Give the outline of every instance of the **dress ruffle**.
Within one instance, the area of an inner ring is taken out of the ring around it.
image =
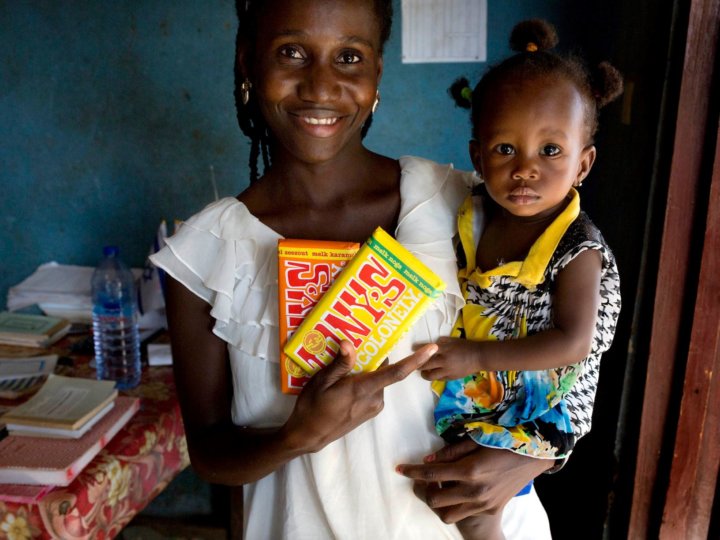
[[[441,311],[443,322],[452,325],[465,302],[457,278],[457,267],[453,238],[456,233],[456,224],[455,213],[475,183],[480,182],[478,178],[467,172],[455,170],[451,165],[442,165],[425,159],[413,157],[404,157],[399,159],[402,170],[401,193],[402,205],[395,236],[409,251],[441,277],[447,286],[443,297],[429,309]],[[434,182],[418,182],[417,178],[433,178]]]
[[[277,290],[277,241],[281,236],[255,218],[243,203],[234,198],[224,198],[212,204],[182,224],[178,232],[167,240],[167,247],[151,257],[152,262],[165,270],[212,306],[211,314],[216,320],[214,331],[216,335],[247,354],[268,359],[268,353],[278,341]]]
[[[277,263],[277,240],[283,237],[254,217],[244,204],[233,198],[224,198],[211,204],[184,223],[176,234],[167,239],[167,247],[151,257],[152,263],[163,269],[212,306],[211,315],[216,319],[214,333],[234,347],[252,356],[278,362]],[[472,174],[454,170],[451,165],[441,165],[419,158],[405,157],[400,159],[402,171],[401,184],[401,209],[395,236],[402,244],[443,279],[447,285],[446,291],[430,309],[440,312],[443,320],[451,326],[464,302],[456,277],[456,265],[452,239],[455,233],[455,211],[467,194],[474,180]]]

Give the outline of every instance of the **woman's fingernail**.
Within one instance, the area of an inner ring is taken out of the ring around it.
[[[426,456],[423,458],[424,463],[430,463],[434,461],[435,461],[436,457],[435,454],[431,454]]]

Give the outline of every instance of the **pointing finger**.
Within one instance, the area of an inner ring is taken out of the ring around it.
[[[384,366],[372,373],[368,374],[366,379],[369,387],[369,391],[376,391],[405,379],[409,375],[421,367],[437,350],[437,345],[433,344],[428,344],[409,356],[391,365]]]

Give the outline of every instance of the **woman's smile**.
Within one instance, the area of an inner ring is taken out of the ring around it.
[[[326,118],[302,117],[301,117],[303,121],[311,125],[316,125],[329,126],[334,124],[338,121],[338,117]]]
[[[288,113],[291,119],[307,136],[318,138],[329,138],[334,136],[342,129],[343,121],[346,116],[332,111],[316,111],[297,111]]]
[[[265,11],[258,21],[258,41],[255,49],[254,88],[260,109],[274,138],[275,151],[287,152],[303,163],[323,163],[342,155],[346,151],[355,152],[362,144],[361,131],[375,100],[382,70],[382,64],[379,22],[373,10],[368,10],[369,2],[323,0],[318,2],[283,2],[283,9]]]

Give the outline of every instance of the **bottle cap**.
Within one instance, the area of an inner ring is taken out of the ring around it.
[[[119,248],[117,246],[113,245],[107,245],[109,246],[104,246],[103,251],[103,255],[106,257],[114,256],[118,256],[119,252]]]

